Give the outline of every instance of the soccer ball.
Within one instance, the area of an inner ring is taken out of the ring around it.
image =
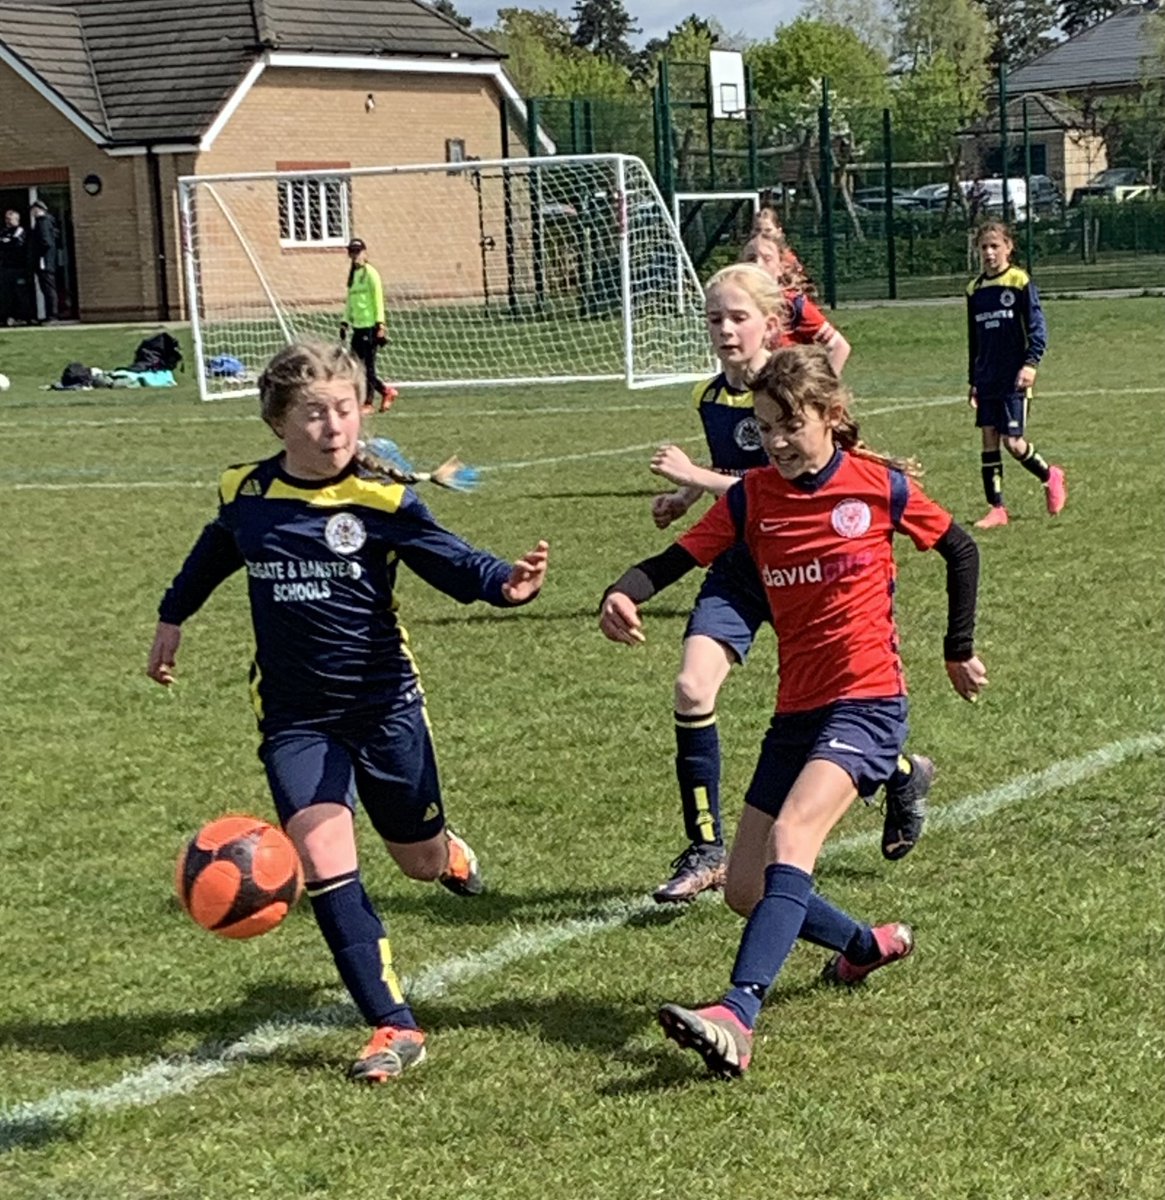
[[[256,817],[229,815],[207,823],[185,847],[178,858],[175,881],[178,897],[185,911],[202,927],[226,938],[245,939],[273,930],[297,901],[303,889],[303,869],[293,844],[279,829]]]
[[[11,383],[10,379],[5,375],[0,372],[0,392],[9,390]]]

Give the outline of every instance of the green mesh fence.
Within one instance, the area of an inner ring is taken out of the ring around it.
[[[669,206],[677,193],[765,191],[780,205],[788,240],[817,281],[822,295],[836,294],[838,301],[958,296],[978,267],[973,232],[982,219],[1005,215],[999,189],[968,196],[974,176],[999,176],[1006,153],[1009,180],[1020,180],[1007,211],[1016,240],[1015,262],[1029,267],[1044,292],[1165,287],[1165,199],[1074,199],[1063,166],[1070,118],[1064,106],[1009,103],[1006,131],[995,117],[940,139],[941,154],[912,129],[888,129],[883,111],[851,109],[830,115],[829,136],[834,168],[827,188],[822,176],[819,114],[810,111],[791,121],[789,113],[753,108],[745,120],[709,120],[703,65],[671,64],[659,86],[631,100],[542,98],[531,108],[560,153],[630,152],[645,160]],[[751,202],[735,199],[684,200],[679,207],[681,234],[701,278],[737,258],[751,222]],[[836,274],[826,278],[831,256]]]

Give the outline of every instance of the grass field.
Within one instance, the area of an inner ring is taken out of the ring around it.
[[[426,465],[454,449],[486,470],[476,495],[426,494],[439,516],[470,538],[510,557],[548,536],[553,564],[543,597],[520,613],[461,608],[406,576],[401,605],[426,680],[450,814],[480,854],[492,890],[472,902],[400,878],[361,820],[365,875],[430,1038],[429,1062],[391,1088],[358,1090],[343,1075],[363,1041],[305,904],[272,935],[237,945],[208,936],[182,915],[170,891],[174,854],[201,821],[230,810],[270,815],[246,694],[250,638],[241,579],[231,579],[188,627],[173,695],[147,682],[143,670],[159,597],[213,507],[218,470],[274,448],[250,401],[198,404],[189,374],[173,392],[52,394],[37,389],[71,360],[122,366],[141,334],[133,329],[0,332],[0,368],[14,383],[0,398],[2,561],[0,916],[0,1195],[25,1200],[406,1199],[753,1200],[1158,1200],[1165,1192],[1165,991],[1162,986],[1165,513],[1165,299],[1049,303],[1051,346],[1033,412],[1034,442],[1069,473],[1069,508],[1053,522],[1034,479],[1007,467],[1011,527],[984,535],[979,647],[992,682],[974,709],[956,698],[942,671],[943,562],[900,543],[900,624],[912,695],[912,746],[939,761],[931,824],[917,851],[896,865],[879,857],[877,809],[854,809],[827,848],[817,875],[822,892],[861,916],[914,923],[919,952],[851,994],[818,985],[823,951],[797,947],[762,1016],[752,1071],[733,1085],[711,1080],[657,1031],[658,1003],[704,1001],[722,990],[737,944],[740,922],[716,899],[676,914],[647,899],[683,841],[672,775],[671,689],[693,578],[648,606],[648,645],[634,651],[604,642],[594,620],[600,592],[626,565],[665,544],[649,521],[648,447],[665,438],[699,440],[685,388],[636,393],[599,387],[405,394],[392,414],[371,419]],[[964,323],[959,306],[841,311],[867,441],[923,460],[928,490],[968,526],[983,510],[975,432],[963,401]],[[727,820],[734,822],[771,706],[776,659],[768,635],[720,696]]]

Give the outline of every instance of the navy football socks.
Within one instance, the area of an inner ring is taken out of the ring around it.
[[[681,795],[685,829],[689,841],[694,844],[719,844],[721,839],[719,791],[721,766],[720,747],[715,711],[706,714],[692,715],[675,714],[676,750],[676,773]]]
[[[1002,507],[1004,503],[1003,498],[1003,476],[1002,453],[998,448],[993,451],[981,451],[981,471],[984,491],[988,504],[994,507]]]
[[[1037,477],[1041,483],[1047,483],[1050,473],[1050,467],[1046,460],[1039,454],[1033,444],[1029,442],[1026,453],[1019,459],[1020,465]]]
[[[814,892],[808,898],[805,917],[799,935],[801,939],[842,953],[847,960],[857,965],[863,965],[876,960],[882,955],[870,927],[861,923]]]
[[[388,1025],[414,1029],[418,1027],[404,997],[392,966],[390,945],[384,927],[363,887],[358,870],[309,884],[306,889],[315,917],[344,983],[367,1024],[373,1027]]]
[[[722,1002],[750,1029],[755,1025],[765,994],[776,978],[802,928],[812,891],[812,877],[801,869],[787,864],[774,864],[765,869],[765,893],[751,914],[745,928],[731,976],[732,986]]]

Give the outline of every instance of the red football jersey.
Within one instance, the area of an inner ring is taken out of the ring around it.
[[[820,308],[805,294],[794,289],[789,289],[784,293],[790,307],[787,327],[783,327],[776,343],[778,348],[798,344],[827,344],[833,337],[836,331]]]
[[[931,549],[951,527],[951,515],[925,495],[912,479],[876,461],[840,451],[808,489],[786,480],[771,466],[751,470],[678,541],[704,567],[738,540],[737,521],[743,499],[742,538],[756,564],[767,595],[779,643],[780,667],[777,712],[812,710],[842,699],[890,697],[906,694],[892,606],[896,572],[891,542],[894,531],[906,533],[920,550]]]

